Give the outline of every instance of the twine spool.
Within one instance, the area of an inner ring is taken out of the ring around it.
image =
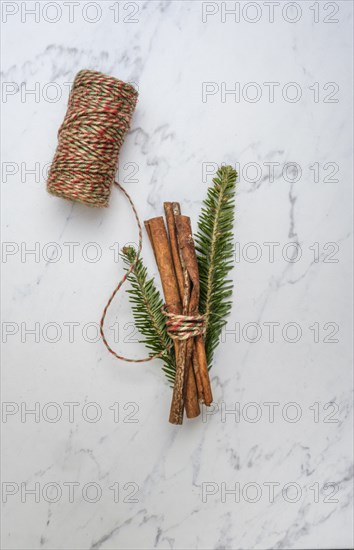
[[[76,76],[69,96],[68,107],[64,120],[58,132],[58,144],[48,177],[47,188],[51,194],[67,199],[80,202],[95,207],[108,207],[111,185],[114,181],[119,152],[130,124],[137,100],[138,93],[132,86],[122,81],[95,71],[87,70],[82,70]]]

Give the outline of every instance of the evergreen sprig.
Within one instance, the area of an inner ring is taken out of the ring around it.
[[[233,285],[228,276],[234,264],[233,232],[235,197],[237,172],[230,166],[224,166],[219,168],[213,181],[213,185],[209,188],[199,217],[198,228],[195,238],[200,278],[200,312],[205,315],[206,328],[205,343],[208,364],[210,369],[215,349],[219,342],[220,335],[223,327],[226,323],[226,317],[230,312],[232,304],[231,298]]]
[[[168,335],[166,329],[166,319],[162,312],[163,301],[159,292],[154,283],[154,278],[148,279],[147,269],[143,264],[140,257],[135,268],[127,277],[131,284],[131,288],[127,291],[132,308],[133,315],[135,322],[137,328],[144,337],[142,341],[151,351],[150,356],[164,352],[160,358],[164,363],[163,369],[169,381],[173,384],[175,376],[175,362],[174,349],[171,345],[172,341]],[[129,266],[133,263],[136,257],[136,252],[133,247],[129,246],[123,248],[121,254],[128,270]]]
[[[195,236],[196,247],[200,278],[200,302],[199,307],[200,313],[205,314],[206,326],[205,346],[208,364],[210,369],[215,349],[219,342],[221,331],[226,322],[226,317],[230,312],[232,304],[231,298],[233,285],[231,280],[227,278],[234,262],[233,233],[235,197],[237,173],[230,165],[218,169],[212,185],[208,190],[198,221],[198,231]],[[165,317],[162,312],[163,302],[162,298],[154,283],[154,278],[148,279],[147,269],[139,257],[136,267],[128,276],[131,286],[128,292],[136,326],[144,338],[141,342],[145,344],[151,351],[150,356],[163,352],[161,358],[164,364],[163,369],[169,382],[173,385],[175,377],[175,354],[171,339],[167,334]],[[125,247],[122,251],[122,256],[126,265],[126,271],[136,258],[136,250],[132,247]]]

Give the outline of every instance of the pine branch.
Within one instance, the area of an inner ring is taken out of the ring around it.
[[[198,231],[195,236],[201,285],[200,310],[206,316],[206,333],[205,340],[206,352],[209,368],[212,362],[214,352],[219,342],[220,335],[223,327],[226,323],[226,316],[230,313],[232,304],[231,298],[233,285],[231,280],[227,278],[234,262],[233,231],[235,196],[237,173],[231,166],[224,166],[219,168],[213,181],[213,185],[209,188],[206,199],[204,200],[198,223]]]
[[[165,318],[162,312],[163,301],[157,288],[155,287],[153,278],[148,280],[147,269],[140,258],[133,272],[129,274],[128,279],[131,284],[131,289],[127,290],[129,297],[136,326],[144,338],[141,342],[145,344],[151,351],[150,356],[166,351],[160,358],[164,363],[163,369],[169,382],[173,383],[175,376],[175,359],[173,346],[166,350],[171,343],[171,338],[167,335]],[[131,264],[136,258],[136,250],[132,247],[124,247],[121,254],[128,269]]]

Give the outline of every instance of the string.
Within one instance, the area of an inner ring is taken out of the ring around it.
[[[130,196],[124,188],[115,180],[115,185],[124,193],[130,204],[135,217],[139,235],[138,240],[138,248],[134,260],[130,265],[128,269],[113,291],[104,308],[100,322],[100,332],[102,340],[108,351],[118,359],[128,362],[132,362],[137,363],[149,361],[162,356],[168,349],[164,350],[158,354],[147,357],[148,358],[136,359],[128,358],[119,354],[113,350],[107,341],[104,330],[104,325],[107,312],[115,296],[135,268],[140,258],[142,247],[142,226],[135,206]]]
[[[142,248],[143,237],[142,236],[142,226],[134,203],[127,191],[115,180],[115,185],[121,190],[128,200],[133,211],[138,229],[138,246],[134,260],[130,265],[128,269],[116,286],[108,300],[104,308],[100,322],[100,332],[102,340],[108,351],[118,359],[126,362],[137,363],[150,361],[163,356],[172,347],[172,343],[164,350],[157,354],[145,358],[137,359],[129,358],[118,354],[110,345],[107,340],[104,329],[105,319],[109,308],[117,293],[134,270],[139,261]],[[178,315],[166,312],[163,307],[163,313],[167,318],[166,324],[168,335],[173,339],[184,340],[199,335],[205,334],[204,321],[204,315],[189,316],[185,315]]]

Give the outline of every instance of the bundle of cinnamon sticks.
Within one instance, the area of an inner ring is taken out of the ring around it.
[[[190,218],[181,214],[180,204],[176,202],[164,202],[166,225],[162,216],[145,221],[145,225],[154,253],[161,280],[165,301],[166,310],[169,314],[198,317],[200,288],[198,264],[192,233]],[[176,372],[169,421],[174,424],[183,424],[184,408],[188,418],[197,417],[200,413],[200,402],[208,406],[212,403],[212,396],[204,343],[204,336],[200,333],[186,339],[173,339],[176,361]]]

